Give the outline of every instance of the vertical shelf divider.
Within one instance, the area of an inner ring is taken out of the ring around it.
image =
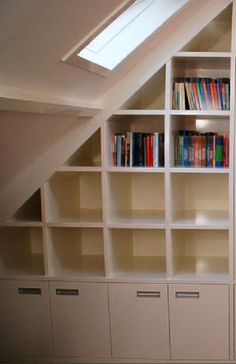
[[[167,278],[173,278],[173,269],[172,246],[170,226],[171,212],[171,208],[170,190],[171,186],[170,181],[170,156],[171,124],[170,126],[171,118],[170,114],[171,106],[171,92],[172,84],[171,86],[172,72],[172,64],[171,59],[166,65],[166,69],[165,92],[165,150],[165,210],[166,232],[166,258]]]
[[[45,203],[45,197],[46,195],[44,190],[44,186],[41,186],[40,190],[41,204],[41,209],[42,223],[43,241],[43,250],[44,268],[45,276],[48,276],[49,274],[50,267],[49,260],[48,248],[47,233],[46,214],[45,208],[46,204]]]
[[[111,264],[110,260],[111,260],[109,240],[109,233],[107,225],[108,221],[108,204],[107,200],[108,196],[107,191],[108,186],[107,173],[108,160],[109,160],[107,153],[108,153],[108,149],[106,143],[108,143],[107,132],[107,125],[108,121],[107,121],[102,125],[101,130],[101,156],[102,178],[102,197],[103,219],[103,231],[104,253],[105,275],[105,277],[109,277],[111,274]]]

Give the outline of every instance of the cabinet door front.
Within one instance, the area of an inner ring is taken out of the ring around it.
[[[112,348],[114,358],[155,359],[169,359],[169,341],[168,318],[167,289],[166,285],[146,284],[125,284],[114,283],[109,285],[109,296],[110,308],[111,328]]]
[[[171,354],[173,359],[210,360],[225,360],[229,359],[229,334],[228,285],[170,285],[169,298],[170,296],[170,320]]]
[[[55,356],[86,357],[98,357],[107,358],[111,356],[109,329],[107,286],[101,283],[84,283],[52,282],[50,287],[53,334]]]
[[[52,348],[51,331],[48,287],[48,283],[35,281],[0,281],[0,293],[1,297],[0,304],[0,319],[1,329],[0,351],[2,355],[11,356],[17,355],[34,356],[48,356],[52,355]]]

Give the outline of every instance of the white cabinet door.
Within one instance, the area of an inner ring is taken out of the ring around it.
[[[109,330],[108,299],[106,284],[100,283],[81,283],[59,282],[51,282],[50,288],[52,320],[54,347],[55,356],[88,357],[107,358],[111,357],[110,339]]]
[[[170,320],[171,354],[173,359],[206,360],[229,360],[229,320],[228,297],[228,285],[176,285],[170,285],[169,298],[170,296]]]
[[[109,295],[110,311],[111,327],[112,349],[114,358],[155,359],[170,359],[169,346],[168,313],[167,292],[167,286],[154,284],[141,284],[111,283],[109,286]]]
[[[20,355],[29,356],[48,356],[52,355],[52,347],[51,332],[48,283],[36,281],[0,281],[0,329],[1,333],[0,348],[0,354],[8,356]]]

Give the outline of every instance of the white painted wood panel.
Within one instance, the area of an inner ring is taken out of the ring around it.
[[[108,306],[107,288],[105,284],[91,283],[50,282],[50,289],[54,350],[55,356],[70,357],[82,357],[109,358],[111,355],[109,329]]]
[[[114,359],[122,358],[133,359],[170,359],[169,344],[168,321],[167,285],[147,284],[123,284],[115,283],[109,285],[109,296],[110,308],[111,328],[112,350]]]
[[[0,324],[1,330],[0,353],[5,356],[17,356],[21,355],[28,356],[52,356],[52,345],[49,302],[48,289],[48,283],[39,281],[11,281],[0,281]]]
[[[171,353],[172,359],[185,360],[229,360],[229,324],[228,289],[228,285],[192,285],[170,285],[169,289],[170,307],[170,323]]]

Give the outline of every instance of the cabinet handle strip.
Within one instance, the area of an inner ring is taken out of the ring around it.
[[[141,297],[154,298],[160,298],[161,296],[160,291],[137,291],[137,297]]]
[[[79,296],[79,290],[77,289],[56,289],[56,295],[60,295],[73,296]]]
[[[190,298],[199,299],[200,297],[200,296],[199,292],[176,292],[175,294],[176,298]]]
[[[41,288],[18,288],[18,294],[22,294],[37,295],[41,295]]]

